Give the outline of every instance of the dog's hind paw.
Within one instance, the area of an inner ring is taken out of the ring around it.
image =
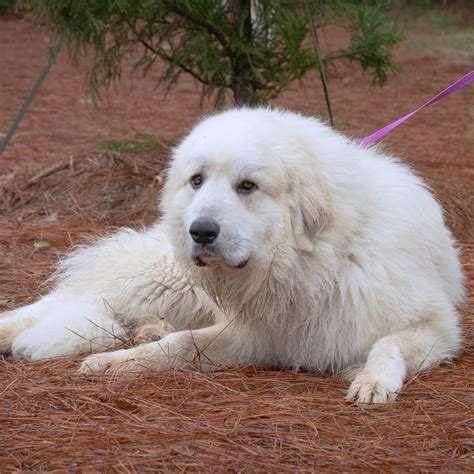
[[[170,323],[163,319],[151,324],[147,324],[140,328],[135,337],[134,340],[136,344],[140,344],[150,342],[155,342],[159,341],[174,331],[173,327]]]
[[[24,318],[17,317],[16,310],[10,311],[1,314],[0,325],[0,354],[4,354],[10,352],[14,342],[19,335],[26,329],[34,325],[36,321],[32,318]]]
[[[16,334],[12,332],[10,325],[0,322],[0,354],[4,354],[10,351]]]

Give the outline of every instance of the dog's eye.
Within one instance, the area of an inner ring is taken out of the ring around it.
[[[257,185],[251,181],[247,180],[243,180],[238,186],[238,191],[244,193],[249,193],[257,189],[258,189]]]
[[[190,182],[191,186],[195,189],[199,188],[202,184],[203,180],[203,178],[201,174],[195,174],[190,178]]]

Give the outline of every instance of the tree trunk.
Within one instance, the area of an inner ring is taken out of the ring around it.
[[[232,86],[232,90],[234,98],[234,105],[239,106],[251,105],[251,104],[255,103],[255,89],[252,83],[243,79],[237,79]]]
[[[232,59],[233,77],[231,88],[234,96],[234,104],[238,106],[249,105],[255,102],[255,85],[253,81],[246,78],[246,76],[250,76],[249,72],[251,67],[245,54],[241,53],[240,51],[236,51],[235,55]],[[240,37],[241,43],[252,43],[252,35],[251,0],[226,0],[226,8],[229,22],[233,24],[236,32]]]

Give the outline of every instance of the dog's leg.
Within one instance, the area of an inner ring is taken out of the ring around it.
[[[461,333],[456,321],[455,310],[451,310],[440,317],[433,317],[391,334],[376,342],[369,353],[365,367],[356,375],[350,387],[346,399],[365,403],[382,403],[395,400],[397,396],[397,392],[402,388],[404,380],[416,371],[428,368],[446,359],[452,358],[460,348],[461,342]]]
[[[103,303],[100,298],[92,294],[75,294],[62,291],[58,291],[49,294],[35,303],[7,313],[0,320],[0,353],[6,353],[11,352],[13,356],[34,360],[51,357],[76,354],[87,351],[100,351],[109,350],[117,346],[123,339],[125,332],[123,327],[114,319],[114,315]]]
[[[82,352],[111,350],[127,338],[140,332],[142,325],[161,324],[162,318],[169,319],[176,329],[212,324],[212,318],[218,310],[201,288],[197,288],[175,265],[171,245],[158,224],[145,232],[124,230],[100,240],[88,247],[84,247],[72,252],[60,263],[55,287],[52,292],[31,305],[7,313],[5,317],[0,317],[0,353],[10,352],[15,356],[34,360],[44,358],[77,354]]]
[[[260,354],[253,350],[251,345],[243,343],[244,338],[241,333],[237,335],[230,327],[222,325],[215,325],[210,327],[191,331],[182,331],[171,334],[158,342],[147,343],[132,349],[92,355],[84,360],[79,370],[82,374],[105,373],[111,373],[140,370],[146,368],[161,371],[176,368],[195,369],[209,371],[251,362],[255,363],[263,362],[263,354],[260,347]]]

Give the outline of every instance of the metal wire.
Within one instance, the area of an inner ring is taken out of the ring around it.
[[[0,144],[0,154],[2,154],[28,110],[33,100],[37,94],[53,63],[57,57],[62,47],[63,43],[61,40],[52,50],[50,58],[47,65],[43,69],[30,92],[27,96],[19,112],[10,127],[4,138]]]

